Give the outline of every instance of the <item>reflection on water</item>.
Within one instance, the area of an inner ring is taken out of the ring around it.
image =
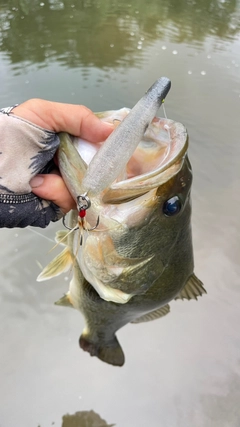
[[[143,58],[141,51],[143,47],[147,47],[156,40],[166,39],[175,43],[191,43],[196,42],[200,47],[208,36],[230,40],[240,31],[239,11],[237,7],[237,0],[220,1],[212,0],[204,0],[181,2],[177,0],[149,0],[147,6],[145,1],[134,0],[130,3],[108,0],[45,0],[41,2],[37,0],[11,0],[2,5],[0,20],[1,31],[0,38],[1,51],[6,53],[13,64],[23,63],[28,64],[37,64],[44,67],[53,59],[69,67],[90,67],[95,66],[101,68],[121,66],[140,66]],[[15,73],[21,73],[20,67],[15,67]]]
[[[77,413],[71,415],[67,414],[62,417],[62,423],[61,427],[113,427],[116,425],[114,424],[109,424],[104,420],[96,413],[92,410],[90,411],[83,411],[75,412]],[[52,426],[54,426],[56,422],[52,422]],[[40,425],[37,427],[41,427]]]
[[[84,411],[80,412],[76,412],[75,414],[71,415],[68,414],[63,416],[63,418],[62,427],[113,427],[116,425],[114,424],[107,424],[105,420],[104,420],[97,414],[93,411]]]
[[[112,420],[118,427],[160,427],[227,427],[239,427],[240,413],[239,403],[240,375],[239,347],[240,299],[239,276],[240,235],[238,214],[240,203],[239,132],[240,82],[240,1],[226,0],[164,0],[134,1],[86,0],[1,0],[0,5],[0,107],[38,96],[49,99],[86,104],[96,111],[133,106],[155,79],[166,74],[172,81],[172,88],[166,102],[168,117],[186,124],[190,138],[189,154],[193,168],[193,233],[196,273],[203,280],[208,296],[195,303],[173,302],[169,316],[147,324],[129,325],[119,331],[119,337],[128,355],[128,363],[120,370],[112,368],[78,349],[78,339],[83,326],[83,319],[77,311],[54,306],[53,302],[67,291],[69,279],[67,275],[47,283],[35,283],[40,270],[39,265],[46,265],[52,256],[47,253],[54,246],[52,242],[28,230],[0,230],[0,301],[0,366],[1,386],[0,425],[4,427],[58,427],[62,426],[62,414],[84,412],[92,408],[106,420]],[[62,224],[55,224],[38,232],[51,239]]]

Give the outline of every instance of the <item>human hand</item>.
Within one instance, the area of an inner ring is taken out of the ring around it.
[[[13,109],[8,117],[20,119],[11,121],[10,128],[10,136],[12,123],[19,135],[18,145],[16,155],[18,162],[15,161],[14,166],[15,177],[10,178],[10,184],[4,187],[7,191],[7,197],[13,193],[17,197],[23,193],[30,191],[36,195],[43,203],[40,208],[38,204],[32,205],[31,210],[38,211],[42,210],[45,215],[50,206],[53,212],[49,215],[42,216],[41,221],[28,219],[26,215],[31,216],[30,207],[28,203],[29,213],[26,212],[16,225],[16,220],[5,224],[5,218],[1,219],[3,210],[1,209],[0,226],[14,227],[17,226],[23,227],[29,225],[44,227],[48,224],[50,220],[56,220],[76,206],[56,166],[49,173],[42,172],[45,166],[54,155],[59,143],[58,132],[64,131],[92,142],[97,142],[105,140],[113,130],[112,126],[106,123],[101,122],[87,107],[76,105],[59,103],[37,99],[31,99],[18,106]],[[22,158],[24,154],[24,150],[28,152],[28,161],[26,165],[21,165]],[[22,188],[21,184],[24,179],[28,179],[28,183]],[[4,208],[4,203],[10,203],[9,199],[1,204],[1,208]],[[16,209],[16,215],[20,208],[19,204],[23,202],[17,201],[19,209]],[[32,146],[32,140],[37,139],[34,143],[34,149]],[[27,149],[29,148],[28,138],[32,149]],[[22,203],[21,210],[25,207]],[[44,133],[44,145],[42,142]],[[19,178],[23,173],[23,179]],[[20,181],[16,183],[16,178]],[[49,201],[47,206],[45,201]],[[32,133],[29,137],[28,132]],[[32,150],[33,154],[29,155]],[[21,172],[17,170],[21,168]],[[9,122],[4,121],[9,125]],[[7,170],[8,165],[5,165]],[[28,172],[29,168],[31,173]]]
[[[99,120],[87,107],[78,105],[66,104],[47,101],[40,99],[31,99],[14,108],[13,114],[25,119],[43,128],[53,131],[57,133],[63,131],[67,132],[75,136],[81,137],[92,142],[99,142],[105,140],[113,130],[112,126]],[[43,199],[50,200],[60,207],[63,213],[67,213],[70,210],[76,207],[76,203],[72,198],[62,178],[56,168],[56,170],[49,174],[43,174],[37,175],[29,182],[32,188],[32,192]]]

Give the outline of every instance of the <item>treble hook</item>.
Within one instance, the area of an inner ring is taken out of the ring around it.
[[[97,217],[97,221],[95,226],[89,229],[84,226],[84,222],[83,220],[86,215],[86,210],[91,206],[91,202],[88,196],[87,197],[87,193],[84,193],[84,194],[77,197],[77,201],[79,214],[78,214],[81,219],[81,223],[82,227],[85,231],[91,231],[97,228],[99,224],[99,216]]]
[[[91,231],[97,228],[99,224],[99,215],[97,218],[96,224],[94,227],[90,228],[89,229],[84,226],[84,218],[86,215],[86,210],[91,206],[91,202],[88,196],[87,197],[87,193],[82,194],[84,195],[77,196],[77,200],[78,216],[80,217],[81,223],[82,228],[86,231]],[[62,219],[62,220],[64,227],[72,231],[77,231],[75,230],[79,229],[79,225],[73,228],[69,227],[65,222],[65,214]]]
[[[97,228],[99,224],[100,220],[99,215],[97,218],[96,225],[94,227],[90,228],[89,229],[84,227],[84,225],[82,225],[83,229],[86,231],[91,231]]]
[[[75,231],[80,228],[79,227],[78,225],[73,228],[69,227],[65,222],[65,219],[66,215],[64,215],[62,219],[62,222],[65,228],[72,231]]]

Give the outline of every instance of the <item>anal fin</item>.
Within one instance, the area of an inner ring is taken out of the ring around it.
[[[196,299],[196,301],[199,296],[201,296],[205,293],[207,293],[204,287],[202,282],[198,279],[194,273],[193,273],[188,280],[186,284],[179,294],[175,298],[175,300],[180,299],[188,299],[186,300]]]
[[[165,304],[167,305],[161,307],[156,310],[152,311],[137,318],[134,321],[130,322],[136,324],[138,323],[151,321],[157,319],[166,315],[170,312],[170,308],[169,304]]]

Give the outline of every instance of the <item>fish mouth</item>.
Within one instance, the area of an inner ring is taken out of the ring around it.
[[[177,173],[180,169],[188,147],[188,137],[186,127],[182,124],[166,118],[155,117],[147,129],[133,154],[121,174],[109,188],[105,189],[102,195],[102,201],[105,203],[120,203],[125,200],[134,198],[164,183]],[[86,141],[74,139],[74,143],[79,153],[86,163],[89,164],[96,151],[100,148],[101,144],[96,145]],[[101,120],[118,125],[130,111],[130,109],[124,108],[119,110],[109,111],[97,114]]]
[[[186,130],[182,124],[173,121],[165,118],[154,118],[151,124],[146,131],[143,137],[128,163],[126,168],[127,174],[127,179],[134,182],[140,179],[144,181],[152,176],[160,174],[183,156],[187,149],[187,134]]]
[[[104,193],[102,199],[103,203],[109,203],[113,204],[120,203],[136,198],[165,183],[178,173],[182,166],[188,147],[188,136],[186,128],[182,124],[166,118],[154,118],[132,156],[126,166],[125,177],[119,177]]]

